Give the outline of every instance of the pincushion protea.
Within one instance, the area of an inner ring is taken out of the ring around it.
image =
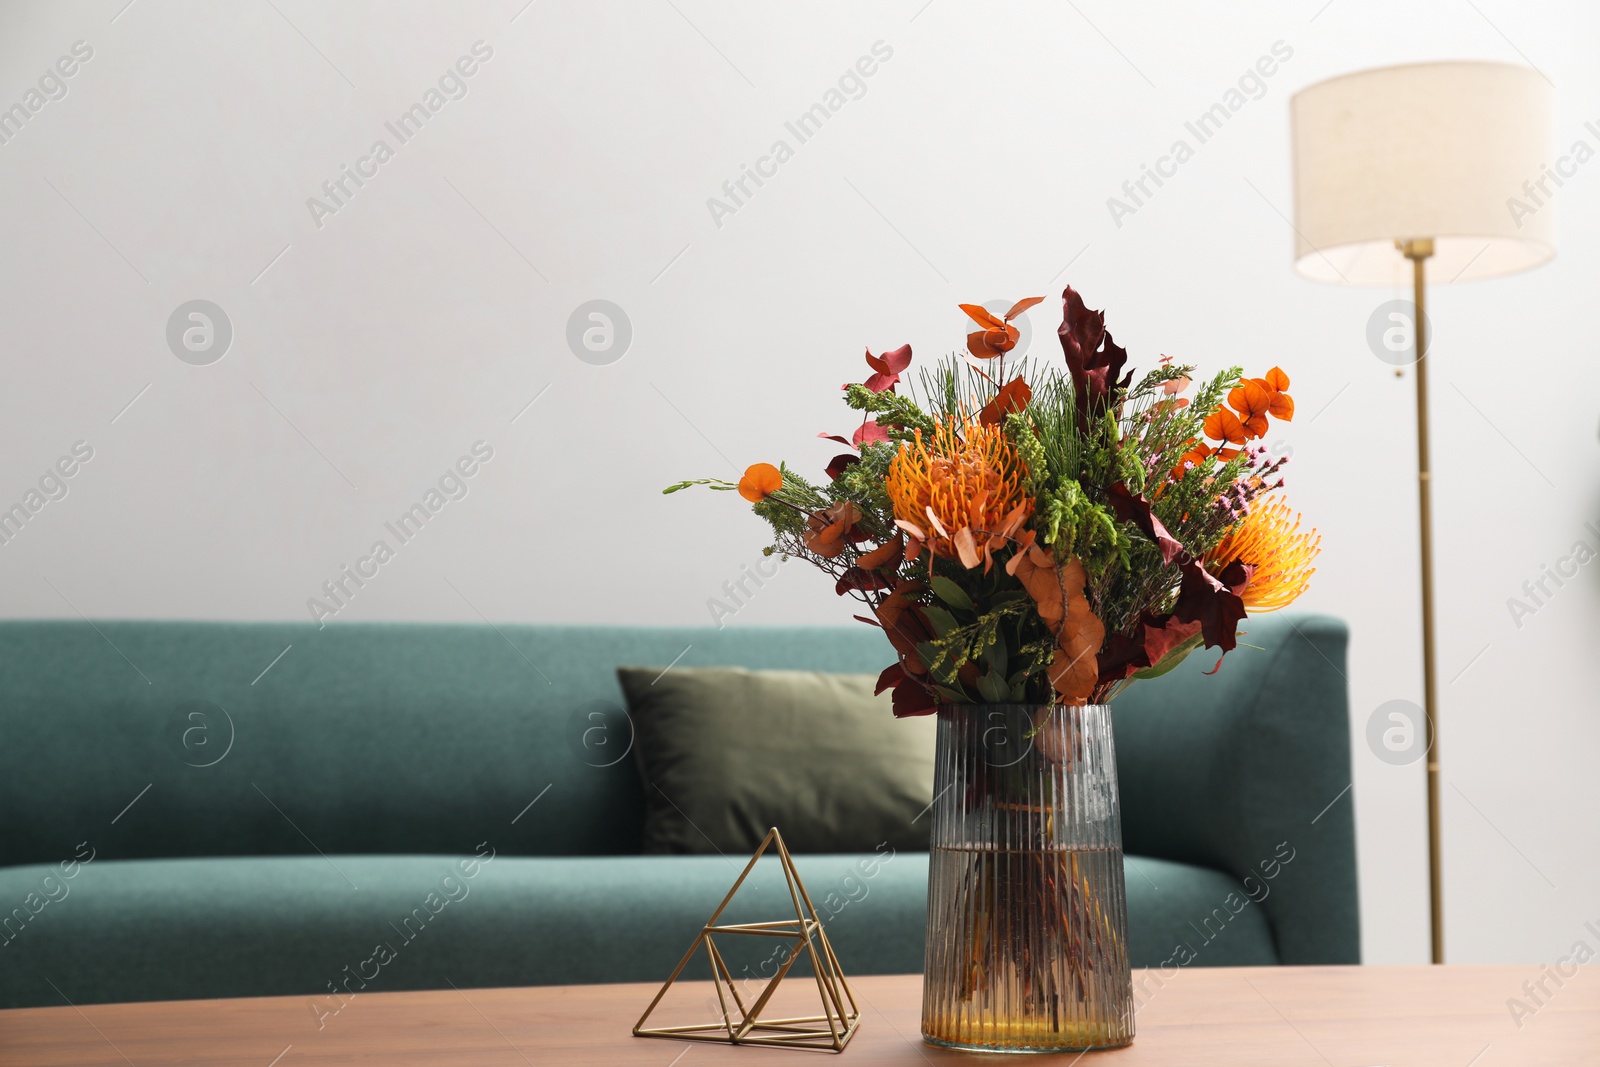
[[[992,565],[994,552],[1005,546],[1033,511],[1033,502],[1024,490],[1025,468],[1014,447],[998,427],[974,423],[959,425],[952,420],[940,423],[926,439],[920,429],[892,460],[884,486],[893,502],[895,523],[911,537],[905,557],[915,560],[924,545],[937,557],[956,559],[971,570],[982,562],[986,572]]]
[[[1247,609],[1260,612],[1276,610],[1288,605],[1304,592],[1315,569],[1311,564],[1320,550],[1320,537],[1315,530],[1300,532],[1300,513],[1292,513],[1282,497],[1254,503],[1239,523],[1230,529],[1207,557],[1208,564],[1218,572],[1236,560],[1252,569],[1240,596]]]

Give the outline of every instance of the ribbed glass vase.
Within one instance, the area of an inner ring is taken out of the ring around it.
[[[984,1051],[1053,1052],[1123,1046],[1134,1038],[1134,1012],[1129,964],[1120,812],[1110,709],[1105,706],[946,705],[939,708],[922,1025],[924,1040],[943,1047]]]

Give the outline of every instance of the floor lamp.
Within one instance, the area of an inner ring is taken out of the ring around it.
[[[1553,89],[1534,69],[1495,62],[1436,62],[1361,71],[1319,83],[1296,94],[1291,102],[1297,272],[1313,280],[1347,285],[1413,286],[1414,311],[1408,316],[1413,352],[1391,362],[1415,362],[1424,701],[1432,962],[1443,963],[1438,700],[1436,673],[1425,282],[1430,260],[1435,280],[1450,283],[1498,276],[1535,267],[1554,256],[1554,200],[1564,177],[1552,153]]]

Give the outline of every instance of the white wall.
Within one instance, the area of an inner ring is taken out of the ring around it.
[[[761,525],[731,496],[657,493],[668,482],[779,458],[818,469],[835,450],[813,435],[850,426],[836,387],[861,375],[860,352],[910,342],[924,359],[962,344],[958,302],[1082,290],[1143,367],[1164,352],[1214,370],[1231,362],[1290,370],[1301,417],[1272,440],[1293,450],[1292,495],[1325,533],[1321,572],[1303,607],[1348,618],[1365,957],[1372,962],[1422,961],[1427,949],[1422,767],[1385,765],[1365,744],[1366,716],[1387,699],[1420,700],[1412,386],[1372,356],[1363,338],[1368,313],[1396,293],[1315,286],[1292,274],[1286,101],[1298,87],[1353,68],[1428,58],[1479,57],[1535,63],[1560,89],[1559,143],[1600,140],[1581,125],[1600,116],[1599,15],[1586,5],[1345,0],[1213,5],[893,3],[762,6],[705,0],[435,4],[107,0],[80,4],[10,3],[0,13],[0,106],[12,105],[79,39],[94,55],[0,152],[0,503],[11,504],[80,439],[95,455],[0,554],[0,612],[14,616],[307,619],[306,602],[479,439],[495,456],[336,618],[706,623],[707,602],[763,545]],[[1435,290],[1437,481],[1449,957],[1458,961],[1555,959],[1600,915],[1596,701],[1600,567],[1590,566],[1517,628],[1506,602],[1600,518],[1592,332],[1600,163],[1590,163],[1559,192],[1561,254],[1523,277]],[[1280,39],[1294,55],[1147,205],[1116,227],[1105,202]],[[879,40],[893,51],[854,99],[720,227],[705,202],[752,162]],[[789,567],[737,616],[736,623],[845,622],[850,613],[817,576]],[[224,307],[237,336],[220,363],[192,367],[168,351],[163,329],[176,306],[199,297]],[[626,358],[606,367],[579,362],[564,341],[569,313],[594,297],[620,304],[635,330]],[[480,39],[494,54],[407,145],[384,129]],[[396,155],[319,228],[306,200],[382,137]],[[1055,321],[1047,304],[1032,315],[1045,353]]]

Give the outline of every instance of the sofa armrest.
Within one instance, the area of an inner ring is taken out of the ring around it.
[[[1228,655],[1215,676],[1202,675],[1215,664],[1215,654],[1202,649],[1166,677],[1134,684],[1116,703],[1114,715],[1126,852],[1212,867],[1232,875],[1240,883],[1240,896],[1261,904],[1269,920],[1280,960],[1284,964],[1359,963],[1359,929],[1346,674],[1347,628],[1330,617],[1283,615],[1245,621],[1240,647]]]

